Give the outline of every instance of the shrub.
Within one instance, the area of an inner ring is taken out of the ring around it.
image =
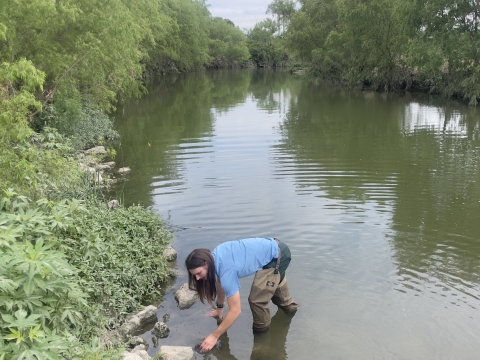
[[[98,145],[109,145],[119,138],[118,132],[114,130],[113,120],[103,111],[89,102],[83,102],[79,108],[72,106],[64,108],[60,106],[51,105],[45,108],[43,112],[39,114],[36,120],[36,127],[42,126],[46,124],[57,129],[63,135],[71,138],[73,144],[76,149],[86,149]]]
[[[74,150],[69,140],[63,137],[53,128],[45,127],[42,133],[35,133],[29,139],[12,143],[8,146],[0,147],[0,190],[4,190],[14,186],[18,192],[35,199],[45,196],[54,191],[79,186],[81,179],[82,173],[74,160]]]
[[[101,359],[118,358],[118,350],[106,351],[96,338],[109,324],[118,321],[120,315],[135,310],[152,295],[159,294],[162,282],[167,276],[167,264],[160,254],[170,239],[170,233],[164,230],[162,222],[154,212],[138,206],[109,210],[107,206],[94,196],[83,201],[78,199],[55,201],[44,199],[33,201],[8,189],[0,200],[0,250],[3,258],[0,264],[0,359],[5,360],[27,358],[58,359],[62,356],[68,359]]]

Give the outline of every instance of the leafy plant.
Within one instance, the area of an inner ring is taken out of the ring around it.
[[[108,206],[93,195],[83,201],[75,199],[56,201],[44,199],[33,201],[7,188],[0,201],[0,249],[2,256],[0,267],[0,339],[1,359],[58,359],[62,356],[68,359],[99,359],[118,358],[118,350],[106,350],[97,338],[109,324],[118,323],[122,314],[138,309],[145,300],[160,291],[161,284],[167,275],[166,262],[159,254],[170,239],[170,233],[165,230],[161,221],[153,211],[136,206],[109,211]]]

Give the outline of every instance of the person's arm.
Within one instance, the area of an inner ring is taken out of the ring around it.
[[[227,298],[229,309],[227,314],[224,319],[213,333],[206,337],[200,346],[200,351],[205,352],[211,350],[215,345],[219,337],[229,329],[237,319],[241,312],[241,307],[240,294],[238,290],[235,294]]]
[[[225,293],[222,288],[221,285],[219,278],[217,277],[216,281],[217,301],[218,304],[224,305],[225,301]],[[215,309],[214,309],[208,313],[208,316],[214,317],[218,317],[220,320],[223,319],[223,308],[217,308]]]

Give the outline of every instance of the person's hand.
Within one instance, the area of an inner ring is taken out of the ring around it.
[[[210,334],[207,338],[206,337],[200,346],[200,351],[203,352],[207,352],[211,350],[216,344],[219,338],[212,334]]]
[[[220,318],[218,319],[223,319],[223,308],[212,309],[208,314],[208,316],[213,317]]]

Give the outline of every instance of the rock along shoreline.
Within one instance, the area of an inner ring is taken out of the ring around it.
[[[152,340],[155,346],[158,344],[158,339],[168,337],[170,330],[166,323],[170,315],[164,315],[163,321],[159,321],[157,315],[158,307],[150,305],[131,317],[117,332],[116,336],[120,336],[130,347],[122,355],[122,360],[145,360],[152,359],[147,352],[148,345],[143,338],[134,335],[139,333],[143,329],[153,326],[151,331],[153,336]],[[164,345],[159,348],[157,359],[164,360],[195,360],[196,356],[192,347],[188,346],[168,346]],[[175,299],[180,310],[187,309],[193,305],[198,298],[198,294],[194,291],[189,289],[186,282],[175,293]],[[169,262],[177,260],[177,253],[171,245],[167,245],[163,253],[164,258]]]

